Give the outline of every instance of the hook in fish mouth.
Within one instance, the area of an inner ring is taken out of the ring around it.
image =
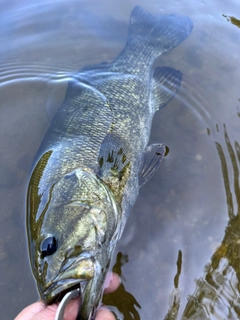
[[[62,288],[62,291],[59,291],[59,293],[53,297],[53,301],[52,299],[51,303],[54,302],[59,302],[61,303],[65,298],[67,294],[68,296],[68,294],[73,292],[78,291],[78,296],[82,296],[81,293],[81,284],[79,281],[77,284],[73,285],[67,287],[66,289]],[[73,296],[72,299],[74,298]],[[59,289],[61,289],[60,287]]]
[[[53,283],[45,292],[41,293],[41,297],[43,301],[47,304],[51,304],[53,303],[60,302],[65,296],[67,294],[70,292],[77,290],[80,292],[79,295],[83,296],[85,289],[86,285],[88,281],[84,281],[77,279],[73,279],[71,280],[64,280]]]
[[[66,293],[62,299],[59,305],[55,316],[55,320],[63,320],[64,318],[64,312],[66,307],[71,299],[74,299],[80,296],[81,296],[81,292],[80,288],[76,288]],[[80,314],[81,308],[81,303],[80,301],[79,312]]]
[[[57,277],[44,288],[39,288],[39,290],[41,297],[47,304],[51,304],[51,303],[60,301],[66,293],[73,289],[79,288],[80,285],[81,295],[83,296],[87,283],[94,277],[94,263],[92,259],[84,257],[80,257],[80,258],[61,272],[59,273]]]

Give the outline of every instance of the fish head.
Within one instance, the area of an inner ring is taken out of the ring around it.
[[[89,315],[98,304],[101,298],[102,287],[114,247],[118,239],[119,229],[120,211],[111,192],[101,179],[92,173],[81,169],[76,169],[66,175],[46,189],[38,201],[34,200],[36,195],[30,193],[34,188],[29,187],[28,204],[28,234],[30,258],[33,272],[42,299],[48,304],[61,299],[65,293],[80,285],[82,298],[82,308],[85,315],[82,319],[88,319]]]

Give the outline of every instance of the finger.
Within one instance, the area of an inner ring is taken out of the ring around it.
[[[117,274],[113,272],[109,272],[107,275],[104,285],[104,294],[106,294],[110,293],[114,291],[118,288],[121,283],[121,279]]]
[[[115,273],[111,272],[110,271],[107,275],[104,286],[105,287],[104,294],[106,294],[116,290],[119,286],[121,282],[121,280],[119,276]],[[64,320],[75,320],[78,313],[79,308],[80,304],[80,298],[76,298],[78,299],[72,299],[68,304],[65,310],[64,315]],[[111,320],[115,320],[115,318],[111,312],[107,309],[101,310],[103,309],[99,310],[97,314],[100,312],[100,320]],[[98,315],[96,319],[97,320],[98,319]]]
[[[53,304],[51,305],[45,306],[45,308],[43,309],[34,316],[31,320],[53,320],[55,319],[55,315],[57,310],[57,304]],[[24,318],[23,320],[25,320]]]
[[[54,304],[47,306],[41,301],[32,304],[24,309],[14,320],[46,320],[53,320],[58,306]],[[110,272],[107,275],[104,286],[104,294],[106,294],[115,291],[119,286],[121,282],[120,277],[116,273]],[[78,310],[80,303],[79,297],[78,299],[74,299],[70,301],[70,302],[66,308],[64,316],[64,320],[75,320]],[[109,318],[111,313],[108,310],[108,317],[106,320],[113,318]]]
[[[105,287],[104,294],[106,294],[116,290],[119,286],[121,282],[121,280],[119,276],[115,273],[111,272],[110,271],[107,275],[104,286]],[[80,303],[80,298],[76,298],[78,299],[72,299],[68,304],[64,313],[64,320],[75,320],[79,309]],[[108,320],[115,320],[115,318],[111,312],[107,309],[102,310],[102,309],[97,312],[101,311],[100,316],[103,317],[103,316],[106,318],[99,318],[103,320],[105,319]],[[96,320],[98,319],[97,317]]]
[[[64,320],[75,320],[77,317],[78,312],[80,304],[80,298],[75,298],[77,299],[72,299],[68,304],[65,310],[64,315]]]
[[[121,280],[119,276],[115,273],[111,272],[110,271],[107,275],[104,286],[105,287],[104,294],[106,294],[116,290],[119,286],[121,282]],[[79,308],[80,304],[80,298],[75,298],[77,299],[72,299],[68,304],[65,310],[64,315],[64,320],[75,320],[78,313]],[[98,320],[98,317],[100,317],[99,320],[115,320],[115,318],[111,312],[107,309],[103,308],[105,309],[100,309],[97,313],[96,320]]]
[[[105,307],[104,309],[100,309],[97,313],[96,318],[96,320],[116,320],[112,312],[109,311],[111,310],[106,309]]]
[[[46,308],[46,306],[42,301],[38,301],[28,306],[21,311],[21,313],[13,320],[29,320],[33,318],[36,314],[40,312],[44,309]]]

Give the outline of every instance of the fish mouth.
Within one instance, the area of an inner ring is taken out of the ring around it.
[[[51,304],[56,302],[60,302],[65,295],[67,293],[79,288],[81,293],[84,289],[87,281],[82,282],[82,281],[78,279],[73,279],[75,280],[68,280],[56,282],[54,283],[45,290],[41,295],[42,301],[43,299],[46,304]]]
[[[80,288],[81,295],[83,295],[85,290],[86,285],[94,276],[95,271],[94,264],[93,260],[88,258],[82,259],[82,258],[71,265],[58,274],[58,276],[50,283],[44,289],[40,290],[40,294],[42,299],[44,300],[46,304],[50,304],[54,302],[60,301],[66,293],[75,289]]]

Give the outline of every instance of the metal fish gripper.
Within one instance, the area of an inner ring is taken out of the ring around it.
[[[67,293],[66,293],[62,300],[61,301],[58,307],[57,312],[55,316],[55,320],[63,320],[64,318],[64,313],[65,309],[68,304],[70,300],[76,298],[80,296],[80,288],[79,288]]]

